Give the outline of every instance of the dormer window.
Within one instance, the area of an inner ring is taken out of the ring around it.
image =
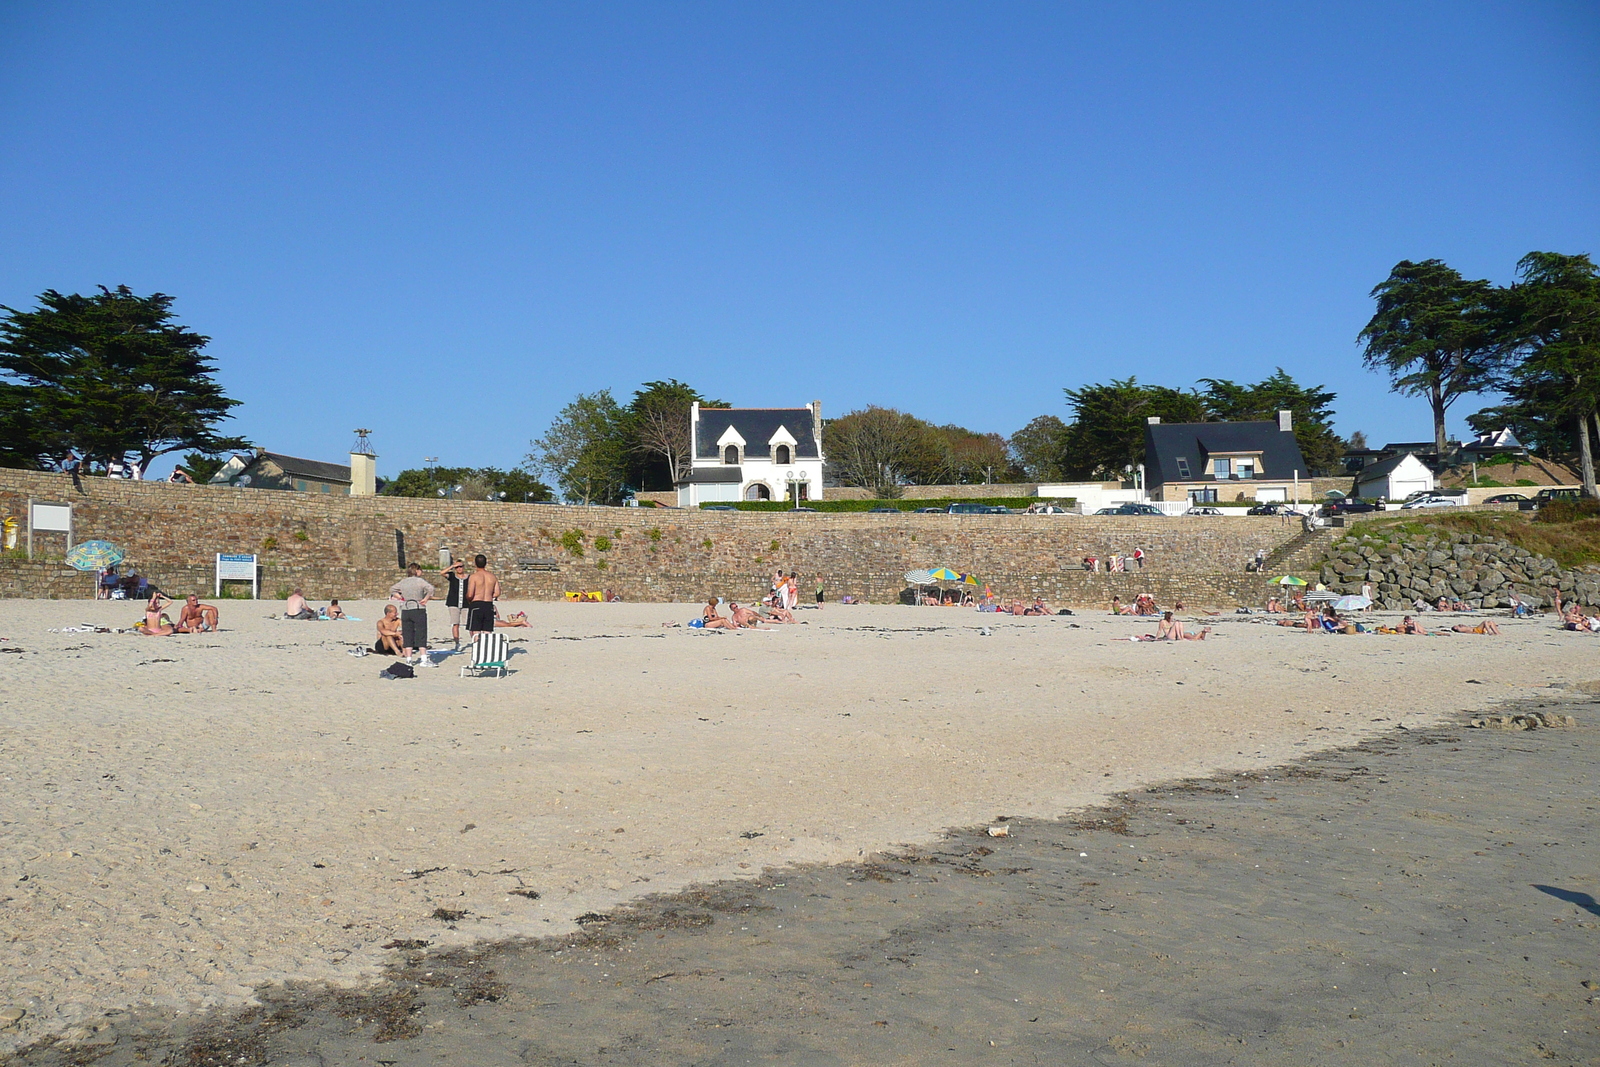
[[[739,464],[739,455],[737,446],[729,445],[725,448],[723,460],[725,465],[735,466]]]
[[[775,450],[774,455],[774,462],[779,465],[787,465],[792,464],[791,451],[788,445],[778,445]]]
[[[1187,457],[1176,457],[1176,465],[1179,478],[1183,480],[1189,480],[1191,477],[1191,471]]]

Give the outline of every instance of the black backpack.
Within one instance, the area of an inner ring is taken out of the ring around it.
[[[411,665],[399,661],[388,666],[379,676],[382,679],[392,680],[404,678],[415,678],[415,671]]]

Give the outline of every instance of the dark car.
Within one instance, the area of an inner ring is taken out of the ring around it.
[[[915,513],[922,514],[945,514],[946,512],[944,508],[934,507],[917,508]]]
[[[985,514],[990,513],[990,506],[976,503],[955,503],[949,505],[946,510],[948,514],[957,515]]]
[[[1374,512],[1380,510],[1379,506],[1373,502],[1357,499],[1330,500],[1322,506],[1323,515],[1328,516],[1346,514]]]
[[[1255,506],[1247,510],[1247,515],[1258,516],[1299,515],[1303,513],[1296,510],[1287,503],[1281,502],[1267,502]]]
[[[869,509],[867,513],[886,514],[900,514],[902,509],[891,507],[878,507]]]
[[[992,506],[984,508],[983,514],[1016,514],[1010,508],[1003,506]]]
[[[1490,504],[1510,504],[1514,503],[1519,504],[1530,500],[1530,498],[1520,493],[1503,493],[1487,498],[1483,503]]]
[[[1164,512],[1150,504],[1129,502],[1121,505],[1106,513],[1110,514],[1149,517],[1166,517]]]
[[[699,508],[703,511],[737,511],[738,509],[732,505],[720,504],[704,504]]]
[[[817,513],[817,509],[808,507],[795,507],[791,509],[791,513],[796,512],[813,513]]]

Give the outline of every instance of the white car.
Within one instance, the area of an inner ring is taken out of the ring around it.
[[[1402,510],[1442,507],[1457,506],[1461,505],[1461,499],[1456,497],[1436,496],[1423,496],[1402,505]]]

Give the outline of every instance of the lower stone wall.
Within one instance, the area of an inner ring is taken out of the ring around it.
[[[215,553],[256,553],[261,557],[263,595],[298,586],[314,599],[382,597],[399,574],[402,558],[436,571],[442,550],[464,559],[483,552],[510,596],[554,600],[565,591],[613,589],[631,601],[696,601],[713,594],[741,598],[765,592],[774,569],[798,572],[805,595],[821,580],[831,601],[847,593],[884,603],[900,595],[906,571],[943,565],[979,576],[1004,597],[1040,596],[1070,604],[1100,604],[1114,591],[1161,589],[1164,597],[1223,607],[1253,579],[1243,568],[1260,551],[1270,552],[1299,533],[1300,526],[1274,518],[1152,518],[1080,516],[755,513],[534,505],[380,497],[337,497],[282,491],[85,479],[78,488],[64,475],[0,470],[0,515],[25,515],[26,499],[73,503],[76,538],[112,540],[127,552],[127,564],[169,591],[210,591]],[[1137,547],[1147,554],[1146,571],[1129,575],[1089,575],[1081,569],[1082,557],[1130,553]],[[71,576],[21,578],[0,585],[0,595],[82,595]],[[48,534],[45,550],[60,553],[65,538]]]
[[[1443,597],[1477,608],[1509,607],[1512,594],[1531,606],[1549,606],[1558,588],[1564,600],[1590,605],[1600,603],[1600,574],[1561,568],[1555,561],[1527,551],[1499,538],[1466,533],[1407,540],[1357,529],[1348,537],[1333,544],[1321,569],[1321,579],[1332,590],[1356,594],[1366,582],[1372,583],[1379,605],[1391,610],[1410,610],[1417,598],[1432,603]]]

